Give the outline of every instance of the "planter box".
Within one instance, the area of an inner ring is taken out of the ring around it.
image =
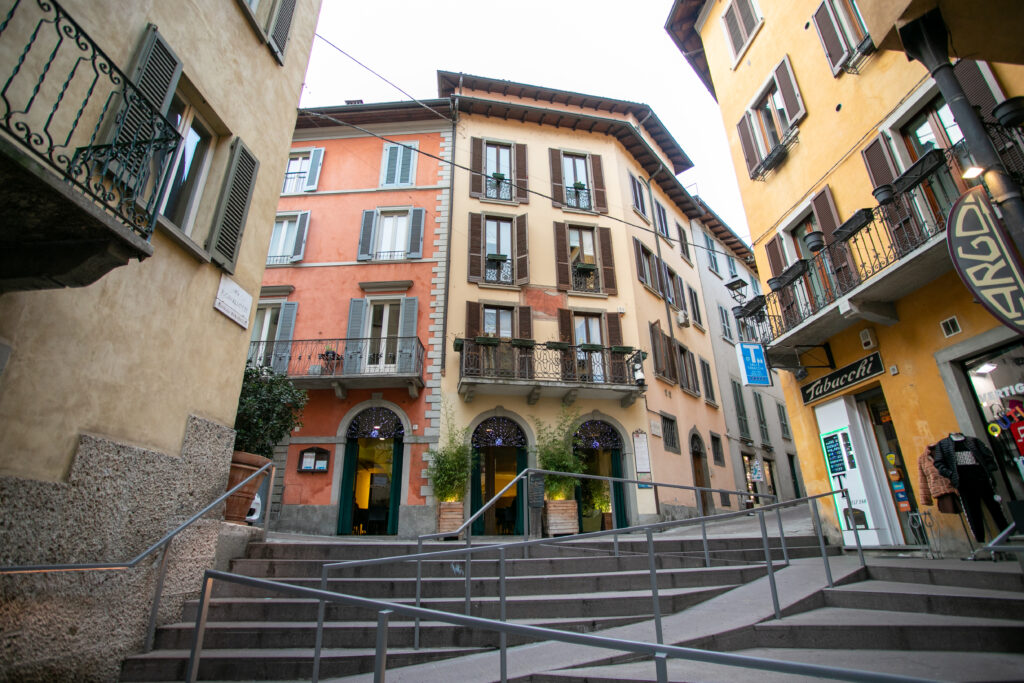
[[[577,505],[576,500],[562,500],[558,501],[545,501],[544,532],[550,536],[569,534],[575,534],[579,532]]]
[[[597,268],[597,264],[579,262],[574,264],[575,270],[589,272],[596,271]]]
[[[525,348],[533,348],[536,344],[535,340],[531,339],[527,339],[513,338],[510,342],[512,346],[516,347]]]
[[[499,262],[505,262],[508,257],[502,254],[486,254],[486,261]]]
[[[453,347],[454,351],[459,352],[463,350],[465,340],[462,338],[456,338],[453,343]]]
[[[825,247],[825,237],[823,231],[818,230],[807,233],[803,237],[806,247],[812,252],[816,253]]]
[[[460,501],[458,502],[439,502],[437,510],[438,514],[437,533],[455,532],[464,522],[464,503]]]
[[[581,344],[579,346],[580,350],[591,352],[597,352],[601,351],[605,348],[601,345],[597,344]]]
[[[545,342],[545,346],[550,349],[559,350],[566,350],[570,347],[568,342],[553,341]]]
[[[476,337],[475,341],[478,345],[487,346],[496,346],[500,344],[500,339],[493,337]]]
[[[634,350],[634,348],[630,346],[611,346],[609,350],[613,353],[624,354],[632,353]]]

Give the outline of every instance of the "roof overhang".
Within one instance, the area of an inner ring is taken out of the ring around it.
[[[677,47],[716,101],[717,97],[707,61],[701,36],[695,25],[703,7],[708,0],[675,0],[665,25],[665,29]]]
[[[450,101],[446,99],[432,99],[428,100],[333,106],[300,109],[296,121],[296,129],[328,128],[339,126],[328,117],[341,119],[348,123],[356,125],[369,125],[387,123],[402,123],[416,121],[443,121],[439,114],[451,117]]]

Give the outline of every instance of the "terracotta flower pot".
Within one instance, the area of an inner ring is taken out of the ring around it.
[[[566,534],[575,534],[579,532],[577,504],[576,500],[561,500],[557,501],[545,501],[544,531],[547,535],[552,536]]]
[[[454,532],[461,526],[464,520],[464,506],[462,501],[454,502],[438,502],[438,533]]]
[[[262,482],[262,477],[256,477],[237,491],[231,494],[226,500],[224,514],[225,521],[238,524],[246,524],[245,518],[251,506],[253,500]],[[226,490],[229,490],[269,462],[269,458],[241,451],[234,451],[229,474],[229,478]]]

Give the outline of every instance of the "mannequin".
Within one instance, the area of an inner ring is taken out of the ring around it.
[[[986,541],[982,505],[987,507],[997,527],[1001,531],[1009,525],[996,496],[991,473],[998,469],[995,457],[986,445],[978,439],[956,432],[938,442],[933,452],[935,467],[941,475],[947,477],[958,491],[974,537],[980,543]]]

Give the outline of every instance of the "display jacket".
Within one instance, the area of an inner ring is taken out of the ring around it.
[[[980,465],[990,474],[998,469],[994,454],[982,441],[972,436],[965,436],[963,441],[955,441],[949,437],[940,440],[933,449],[933,456],[935,467],[941,475],[949,479],[954,488],[959,488],[959,478],[954,454],[958,446],[965,446],[972,454]]]
[[[941,496],[954,495],[958,492],[949,479],[940,473],[933,459],[937,444],[930,444],[918,459],[920,502],[924,505],[933,505]]]

